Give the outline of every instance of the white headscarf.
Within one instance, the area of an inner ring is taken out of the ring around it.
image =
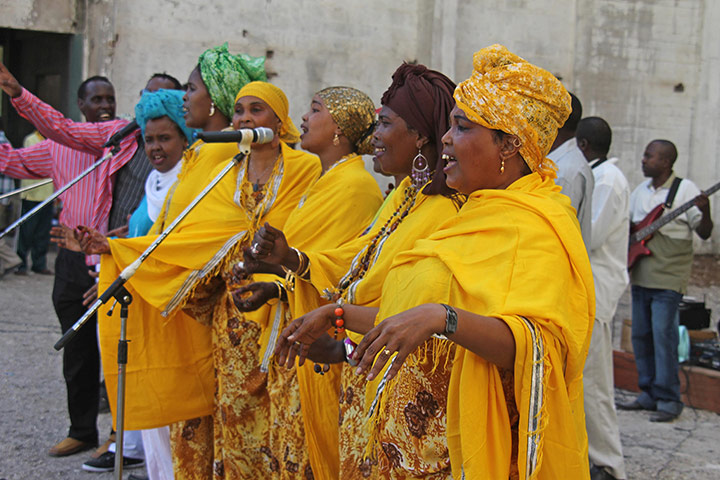
[[[182,158],[172,169],[164,173],[154,169],[151,171],[146,180],[145,187],[145,192],[147,200],[147,209],[149,218],[154,222],[158,217],[163,205],[163,202],[170,188],[176,181],[182,165]]]

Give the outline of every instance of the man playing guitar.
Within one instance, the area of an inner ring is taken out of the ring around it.
[[[648,178],[633,191],[630,200],[630,218],[633,223],[641,222],[658,204],[671,202],[679,204],[694,200],[694,206],[659,229],[645,245],[652,253],[636,261],[631,271],[632,299],[632,342],[638,374],[638,385],[642,392],[634,401],[617,405],[620,409],[656,411],[650,417],[651,422],[671,422],[681,413],[683,406],[680,396],[680,384],[678,374],[678,305],[687,288],[693,257],[693,230],[701,239],[709,239],[713,228],[708,198],[694,183],[687,179],[677,180],[672,168],[678,154],[675,145],[667,140],[654,140],[646,147],[642,161],[643,174]]]

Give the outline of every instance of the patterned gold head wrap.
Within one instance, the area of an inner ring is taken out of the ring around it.
[[[245,84],[257,80],[263,81],[267,79],[264,65],[266,57],[254,57],[244,54],[234,55],[229,52],[227,43],[208,49],[200,55],[198,62],[201,77],[212,100],[223,115],[230,120],[233,116],[234,96]]]
[[[289,106],[287,97],[281,89],[267,82],[256,81],[247,84],[239,91],[235,98],[235,104],[241,97],[248,96],[254,96],[261,99],[268,104],[279,119],[281,123],[278,133],[279,138],[287,143],[297,143],[300,139],[300,134],[289,116]]]
[[[522,143],[520,153],[531,170],[545,176],[555,177],[555,165],[546,157],[558,131],[571,112],[570,95],[557,78],[547,71],[536,66],[508,51],[506,47],[496,44],[474,53],[472,77],[458,84],[454,94],[457,105],[471,121],[491,129],[497,129],[518,136]]]
[[[347,137],[355,152],[361,154],[371,154],[373,150],[370,144],[372,131],[375,125],[375,107],[372,101],[365,93],[350,87],[330,87],[322,90],[317,93],[330,113],[331,116],[342,132]]]

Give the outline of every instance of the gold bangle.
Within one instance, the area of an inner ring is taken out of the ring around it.
[[[273,282],[277,287],[278,289],[278,298],[281,302],[282,300],[282,295],[284,288],[281,282],[277,280]]]
[[[285,272],[285,282],[284,286],[287,291],[292,292],[294,291],[295,283],[295,273],[291,270],[283,266],[284,267],[282,267]]]
[[[298,249],[294,247],[290,247],[296,254],[298,258],[298,266],[294,273],[298,274],[303,270],[304,266],[304,259],[301,253]]]
[[[301,278],[307,278],[308,273],[310,268],[310,264],[309,259],[305,254],[301,252],[297,249],[293,247],[290,247],[295,251],[298,256],[298,268],[296,271],[296,275]]]

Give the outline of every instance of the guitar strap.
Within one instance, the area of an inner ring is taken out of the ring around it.
[[[676,177],[673,182],[670,188],[666,199],[664,203],[664,208],[669,210],[672,206],[680,184],[683,179],[679,177]]]

